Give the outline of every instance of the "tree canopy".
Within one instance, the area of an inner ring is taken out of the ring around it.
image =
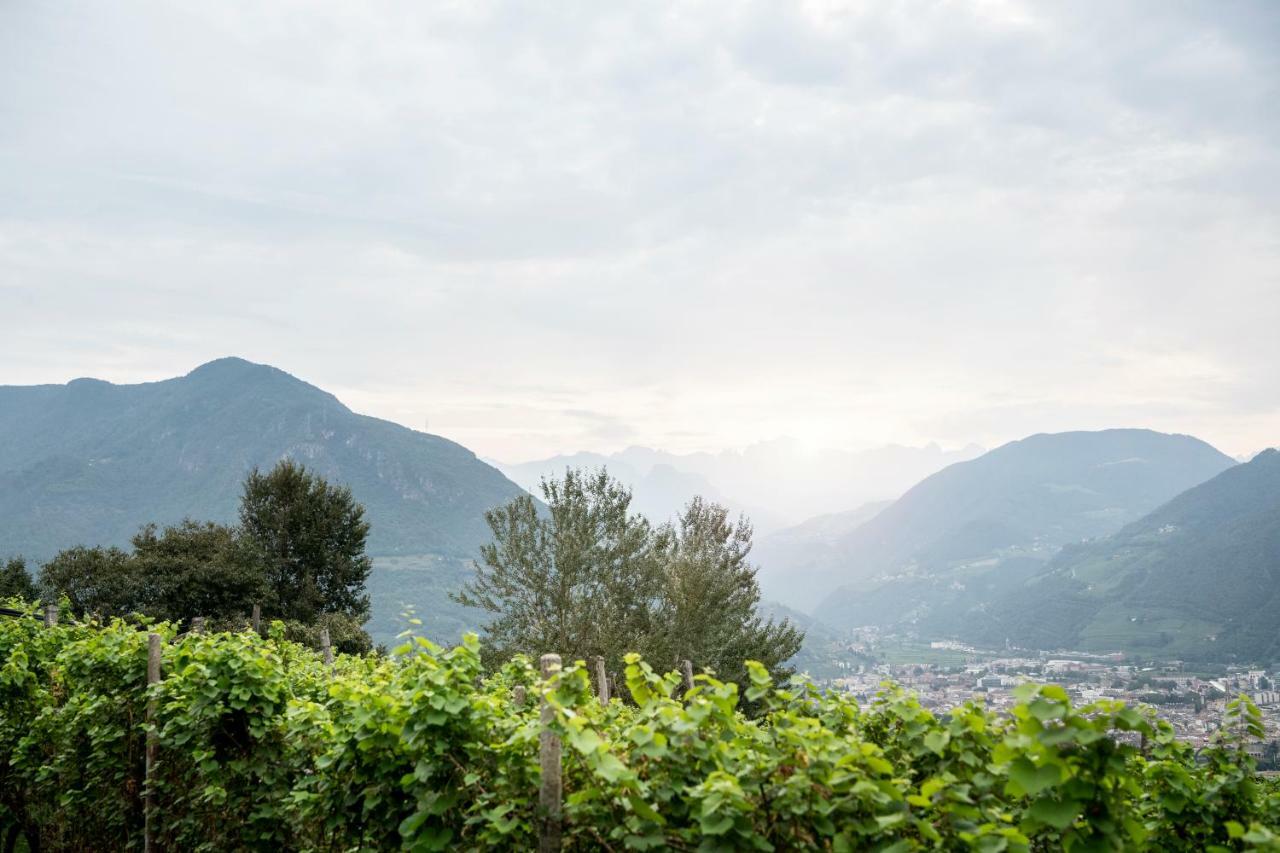
[[[485,628],[495,657],[551,651],[578,658],[604,657],[611,668],[620,668],[624,654],[637,651],[656,661],[693,660],[698,667],[738,676],[745,658],[758,660],[777,673],[798,650],[804,636],[788,623],[761,619],[756,610],[760,597],[755,568],[748,563],[752,530],[745,520],[730,522],[727,509],[695,498],[675,525],[655,525],[630,510],[631,492],[604,470],[589,472],[568,469],[562,479],[543,479],[541,491],[547,509],[541,511],[531,495],[520,496],[486,515],[494,540],[482,548],[475,578],[454,598],[494,615]]]
[[[299,638],[309,638],[324,622],[335,642],[351,652],[370,647],[369,638],[359,627],[369,613],[364,584],[371,564],[363,549],[370,527],[348,489],[332,486],[300,465],[285,461],[265,474],[255,469],[245,480],[239,527],[187,519],[173,526],[144,525],[132,539],[132,549],[77,546],[60,552],[40,569],[40,587],[49,598],[65,597],[74,612],[109,617],[136,614],[180,622],[201,615],[216,623],[242,620],[260,603],[264,617],[284,619]],[[18,576],[8,567],[0,578],[0,593]]]
[[[364,621],[369,616],[369,601],[365,586],[372,564],[365,551],[370,527],[364,516],[364,508],[354,500],[348,487],[335,486],[291,460],[282,461],[266,474],[255,468],[245,480],[240,510],[241,531],[262,564],[272,597],[271,608],[278,617],[312,623],[323,613],[341,613]]]
[[[25,560],[21,557],[12,557],[0,569],[0,599],[9,598],[33,599],[36,595],[36,588],[26,568]]]

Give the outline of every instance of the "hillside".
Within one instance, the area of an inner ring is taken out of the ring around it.
[[[868,503],[847,512],[823,514],[795,526],[776,531],[761,538],[752,552],[752,559],[759,567],[758,579],[764,595],[801,611],[812,611],[841,581],[837,551],[841,541],[858,527],[870,520],[890,505],[891,501]]]
[[[1113,533],[1181,492],[1235,465],[1233,460],[1196,438],[1127,429],[1038,435],[1004,445],[976,459],[952,465],[920,482],[890,507],[840,540],[831,559],[847,582],[814,610],[817,617],[834,626],[911,624],[925,626],[976,605],[1039,571],[1061,546]]]
[[[1280,657],[1280,452],[1269,450],[1185,492],[1107,539],[1064,549],[1045,571],[965,620],[966,635],[980,640],[1007,639],[1022,645],[1041,648],[1122,649],[1146,655],[1222,659],[1233,657],[1270,663]]]
[[[0,388],[0,554],[21,553],[36,561],[77,543],[124,545],[145,521],[176,522],[185,516],[222,521],[234,520],[243,476],[253,465],[268,467],[286,456],[297,459],[334,482],[348,484],[371,520],[371,554],[471,556],[487,535],[483,512],[519,493],[520,488],[459,444],[371,417],[355,414],[330,394],[274,368],[229,357],[206,364],[183,377],[138,385],[116,385],[87,378],[61,385]]]

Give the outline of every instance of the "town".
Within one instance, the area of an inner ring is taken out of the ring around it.
[[[1199,748],[1209,745],[1223,718],[1226,702],[1244,693],[1261,709],[1268,736],[1247,746],[1263,770],[1280,770],[1280,681],[1275,670],[1235,665],[1177,661],[1137,661],[1120,654],[1093,654],[1076,651],[983,650],[951,640],[934,641],[915,647],[920,662],[897,659],[911,654],[911,646],[901,647],[897,639],[865,632],[847,648],[863,662],[848,660],[836,665],[845,673],[817,679],[821,685],[850,693],[862,703],[870,703],[890,683],[916,694],[923,706],[939,714],[970,700],[979,700],[992,710],[1006,710],[1014,704],[1013,689],[1026,682],[1059,684],[1078,706],[1105,699],[1152,707],[1158,716],[1171,724],[1177,737]]]

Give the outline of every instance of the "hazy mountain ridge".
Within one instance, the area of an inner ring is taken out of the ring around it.
[[[892,501],[867,503],[854,510],[817,516],[798,525],[773,532],[761,538],[753,551],[753,561],[760,567],[758,575],[763,594],[767,597],[787,602],[790,607],[806,612],[811,611],[844,580],[840,577],[839,548],[842,540],[891,505]]]
[[[1122,649],[1152,654],[1221,659],[1230,655],[1263,662],[1280,658],[1280,451],[1268,450],[1186,491],[1108,538],[1064,549],[1046,569],[964,620],[964,635],[980,640],[1009,639],[1018,644],[1047,648]]]
[[[673,517],[694,494],[700,494],[748,515],[760,536],[801,523],[816,516],[841,512],[873,502],[895,498],[923,478],[950,464],[977,456],[983,451],[975,445],[948,452],[935,444],[918,447],[893,445],[860,451],[806,449],[794,440],[785,438],[754,444],[741,451],[678,454],[642,447],[631,447],[613,454],[579,453],[516,464],[494,462],[508,477],[534,491],[540,476],[562,474],[566,466],[604,467],[634,489],[636,508],[661,521]]]
[[[848,582],[815,610],[815,616],[834,626],[911,624],[924,625],[979,604],[1038,571],[1063,545],[1113,533],[1181,492],[1235,465],[1233,460],[1196,438],[1141,430],[1110,430],[1036,435],[1004,445],[974,460],[953,465],[919,483],[891,506],[855,530],[838,545],[837,563]]]
[[[85,378],[60,386],[0,387],[0,550],[40,559],[73,544],[124,544],[143,522],[175,522],[186,516],[217,521],[233,521],[245,471],[289,457],[301,461],[332,481],[350,486],[372,524],[370,551],[377,554],[435,553],[469,557],[488,536],[482,513],[519,493],[520,488],[459,444],[351,411],[330,394],[272,367],[231,358],[211,362],[173,380],[123,386]]]

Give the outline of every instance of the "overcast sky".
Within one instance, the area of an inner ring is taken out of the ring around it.
[[[1280,2],[1258,2],[634,3],[67,2],[0,2],[0,385],[63,381],[86,374],[124,383],[177,375],[222,354],[271,363],[334,392],[354,409],[453,437],[485,456],[516,460],[576,449],[609,450],[636,443],[680,451],[734,447],[781,435],[849,449],[891,442],[992,445],[1033,432],[1129,425],[1193,433],[1234,454],[1280,442]]]

